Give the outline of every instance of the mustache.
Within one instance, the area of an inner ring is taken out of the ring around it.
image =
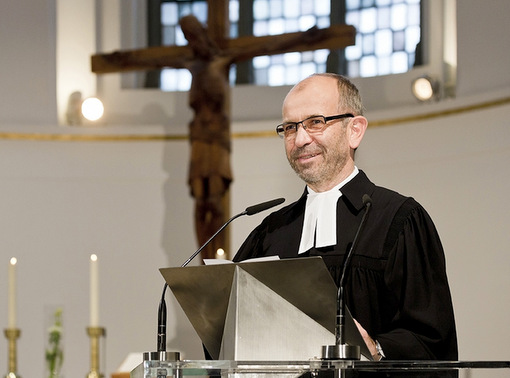
[[[324,150],[318,146],[316,146],[313,148],[311,148],[307,146],[304,147],[300,147],[293,150],[289,153],[290,158],[295,159],[305,156],[321,154]]]

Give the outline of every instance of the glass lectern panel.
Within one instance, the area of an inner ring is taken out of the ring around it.
[[[145,361],[131,372],[131,378],[159,378],[193,376],[249,378],[255,377],[266,378],[273,378],[277,377],[288,378],[304,376],[313,377],[319,377],[325,373],[331,373],[330,377],[342,377],[344,372],[361,373],[384,373],[391,377],[393,372],[398,377],[427,377],[458,376],[462,378],[462,374],[446,374],[457,372],[466,371],[468,377],[486,377],[489,371],[491,377],[510,377],[510,361],[381,361],[377,362],[371,361],[345,361],[337,360],[331,361],[316,359],[307,361],[238,361],[218,360],[208,361],[196,360],[170,361]],[[357,377],[357,373],[351,376]]]

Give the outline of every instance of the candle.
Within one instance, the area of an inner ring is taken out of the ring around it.
[[[98,266],[97,255],[93,254],[90,257],[90,327],[97,327],[99,324],[99,285]]]
[[[12,257],[9,262],[8,273],[8,329],[16,329],[16,267],[17,259],[14,257]]]
[[[224,249],[220,248],[218,248],[216,252],[216,254],[215,258],[217,259],[221,259],[223,260],[227,258]]]

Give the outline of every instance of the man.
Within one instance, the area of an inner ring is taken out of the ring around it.
[[[277,127],[277,132],[283,138],[288,162],[307,186],[302,197],[295,202],[271,214],[251,233],[234,258],[237,262],[248,258],[277,255],[284,259],[305,256],[321,256],[338,285],[345,257],[351,246],[365,209],[362,199],[366,193],[371,199],[371,209],[350,264],[346,284],[346,298],[347,304],[374,359],[424,359],[457,360],[457,343],[452,303],[446,275],[444,253],[434,224],[424,209],[413,199],[373,184],[362,171],[355,166],[354,156],[367,128],[368,121],[363,115],[363,105],[357,89],[347,78],[332,74],[316,74],[300,82],[288,94],[283,103],[283,123]]]

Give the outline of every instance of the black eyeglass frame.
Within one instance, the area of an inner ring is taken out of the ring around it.
[[[345,113],[343,114],[335,115],[331,116],[315,115],[298,122],[287,122],[277,125],[276,130],[277,135],[281,138],[285,138],[285,126],[293,125],[296,133],[298,129],[300,123],[303,128],[309,132],[304,124],[307,120],[320,117],[324,119],[324,126],[321,130],[313,131],[311,134],[321,132],[325,129],[327,122],[338,119],[351,118],[356,117],[350,113]]]

